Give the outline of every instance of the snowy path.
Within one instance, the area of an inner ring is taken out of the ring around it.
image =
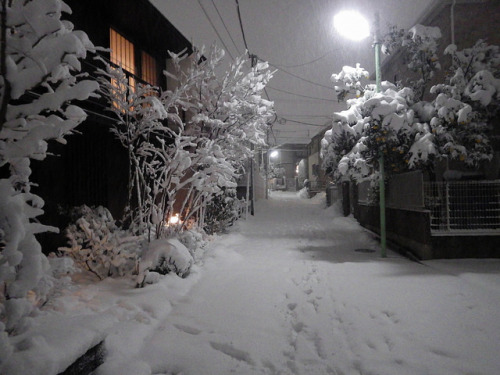
[[[388,259],[381,259],[377,253],[354,252],[355,249],[377,249],[377,244],[352,219],[340,217],[333,208],[325,210],[320,200],[302,200],[289,193],[276,194],[270,202],[259,202],[256,215],[216,241],[200,270],[199,280],[186,295],[173,302],[171,311],[152,336],[145,339],[139,353],[130,360],[130,371],[137,375],[140,367],[145,374],[219,375],[232,374],[301,374],[446,375],[475,374],[494,375],[500,373],[498,354],[500,323],[499,260],[481,261],[476,268],[473,261],[435,261],[420,265],[390,252]],[[473,267],[469,272],[462,272],[460,267]]]

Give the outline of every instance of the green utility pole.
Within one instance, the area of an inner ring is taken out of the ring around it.
[[[386,226],[385,203],[385,182],[384,159],[383,149],[379,159],[379,196],[380,218],[381,255],[381,257],[386,257]],[[381,73],[380,54],[381,50],[380,27],[380,17],[378,11],[375,15],[375,35],[374,39],[375,59],[376,88],[378,94],[381,90]]]

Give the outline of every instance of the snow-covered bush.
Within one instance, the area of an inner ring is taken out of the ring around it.
[[[216,196],[207,204],[204,217],[204,231],[209,234],[220,233],[224,231],[233,224],[239,217],[242,204],[236,196],[236,192],[233,188],[224,192]]]
[[[403,61],[412,72],[416,73],[416,77],[408,77],[402,84],[413,89],[416,98],[422,100],[430,81],[434,76],[434,72],[441,68],[437,55],[438,41],[441,37],[441,30],[437,27],[431,27],[418,24],[407,31],[403,29],[399,29],[395,26],[391,27],[388,33],[384,36],[383,41],[382,49],[385,54],[394,54],[395,52],[402,51]]]
[[[340,112],[334,113],[332,129],[328,130],[322,140],[321,153],[325,169],[332,172],[334,177],[348,176],[356,180],[364,178],[374,173],[378,168],[379,159],[383,154],[388,174],[397,173],[406,168],[406,156],[411,146],[414,131],[412,127],[415,112],[410,108],[413,104],[413,92],[410,88],[397,89],[395,85],[388,82],[382,82],[382,92],[376,94],[374,85],[365,86],[362,97],[347,100],[348,109]]]
[[[200,256],[201,250],[206,246],[207,242],[207,234],[201,229],[197,227],[192,228],[184,231],[178,234],[178,239],[189,251],[196,261]]]
[[[188,276],[194,261],[192,256],[187,248],[177,239],[159,239],[149,242],[146,246],[140,258],[137,280],[137,287],[142,287],[147,283],[151,283],[157,280],[156,276],[148,276],[149,273],[164,275],[168,273],[173,272],[183,278]]]
[[[2,15],[1,33],[2,47],[0,55],[0,167],[10,175],[0,180],[0,241],[3,247],[0,257],[0,300],[3,306],[0,312],[1,328],[6,328],[10,334],[21,331],[22,318],[30,314],[34,305],[30,297],[37,289],[39,283],[48,271],[49,265],[34,234],[49,230],[58,231],[38,223],[36,218],[43,213],[43,200],[30,192],[30,159],[43,160],[47,154],[48,141],[52,139],[64,143],[64,137],[86,118],[84,110],[70,103],[74,100],[86,100],[97,88],[99,84],[78,73],[81,68],[79,59],[86,57],[87,51],[95,49],[84,32],[74,30],[70,21],[61,20],[62,13],[71,13],[69,8],[62,0],[35,0],[29,1],[14,0],[0,2],[0,11]],[[9,351],[0,351],[0,363],[4,361],[3,355]]]
[[[139,251],[140,239],[119,228],[108,210],[101,206],[93,208],[84,205],[76,209],[74,214],[77,218],[74,224],[69,225],[65,231],[69,246],[58,249],[68,255],[75,261],[78,266],[92,272],[101,279],[113,276],[121,276],[132,273],[135,269]]]
[[[488,133],[491,127],[490,122],[499,114],[500,104],[500,71],[500,50],[498,46],[491,46],[480,40],[473,47],[460,51],[453,45],[448,46],[444,52],[452,55],[453,61],[450,74],[445,83],[436,85],[431,88],[431,93],[436,94],[436,98],[432,103],[434,111],[427,131],[432,134],[433,142],[438,153],[443,156],[462,161],[468,166],[477,168],[483,162],[492,159],[492,150],[489,140]]]
[[[357,63],[355,68],[348,66],[344,66],[341,72],[337,74],[332,74],[331,79],[332,82],[337,83],[335,90],[337,97],[338,101],[344,101],[350,93],[354,92],[356,97],[359,97],[363,95],[365,88],[368,83],[369,76],[369,72],[362,68],[361,68],[359,63]]]

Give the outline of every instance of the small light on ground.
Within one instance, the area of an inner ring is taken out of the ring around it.
[[[171,216],[169,222],[171,225],[175,225],[179,223],[180,219],[179,218],[179,214],[174,214],[176,215]]]

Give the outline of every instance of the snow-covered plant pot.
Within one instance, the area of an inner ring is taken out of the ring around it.
[[[155,273],[164,275],[173,272],[183,278],[188,276],[194,261],[192,256],[187,248],[177,239],[159,239],[149,243],[143,251],[139,264],[139,273],[137,279],[137,287],[142,287],[150,280],[157,281],[157,277],[152,277],[148,274]]]
[[[112,276],[121,276],[132,273],[135,267],[138,249],[138,238],[130,235],[116,225],[111,213],[105,208],[101,206],[93,208],[84,205],[76,209],[78,219],[66,229],[69,247],[64,247],[59,249],[73,258],[78,266],[94,273],[101,279]]]

